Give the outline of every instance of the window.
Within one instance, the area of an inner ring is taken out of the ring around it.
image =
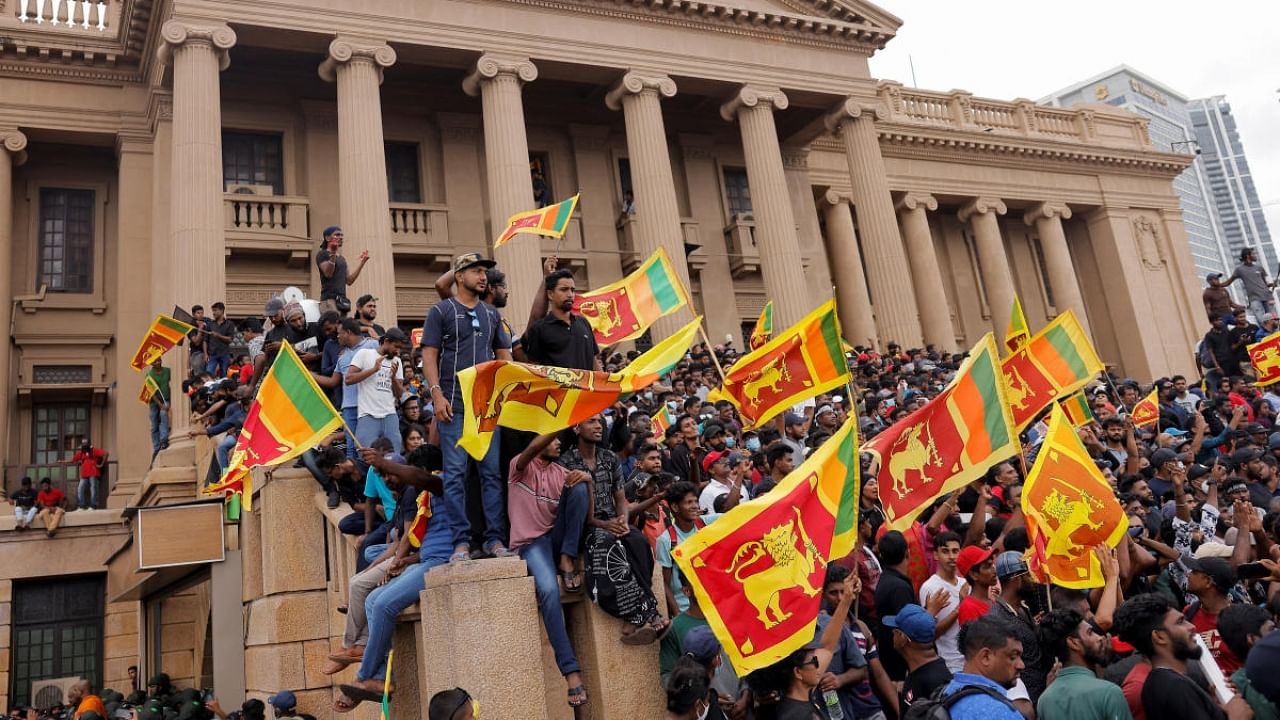
[[[222,137],[223,149],[223,167],[224,189],[233,185],[254,185],[271,186],[273,194],[284,194],[282,137],[276,134],[260,134],[233,132],[224,132]]]
[[[83,439],[88,437],[90,412],[90,404],[86,402],[59,402],[35,404],[33,408],[34,417],[32,462],[37,465],[50,465],[64,459],[68,459],[80,445]]]
[[[723,173],[726,200],[730,217],[741,216],[751,216],[753,212],[750,189],[745,169],[739,168],[731,168],[725,167]]]
[[[421,203],[419,168],[418,145],[414,143],[387,142],[384,146],[388,187],[388,197],[391,202]]]
[[[1037,236],[1031,236],[1031,247],[1040,277],[1042,281],[1045,299],[1046,303],[1051,307],[1056,307],[1053,290],[1047,268],[1046,260],[1040,238]]]
[[[95,199],[93,190],[80,190],[45,188],[40,191],[40,213],[37,286],[46,285],[49,292],[76,293],[90,293],[93,289],[93,254]]]
[[[540,208],[556,203],[550,183],[549,160],[547,153],[530,153],[530,169],[535,207]]]
[[[37,581],[15,582],[13,590],[12,671],[11,705],[29,704],[32,681],[76,676],[85,677],[95,688],[100,687],[102,659],[103,607],[105,588],[102,576],[59,579],[44,578]]]
[[[624,197],[629,193],[633,193],[633,188],[629,158],[618,158],[618,167],[619,183],[622,194]]]

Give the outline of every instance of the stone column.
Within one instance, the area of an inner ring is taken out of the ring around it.
[[[849,198],[829,189],[822,198],[821,203],[827,232],[826,247],[831,274],[836,280],[835,292],[837,300],[837,309],[844,337],[851,345],[873,347],[877,345],[876,324],[868,292],[859,246],[849,205]]]
[[[903,269],[907,267],[907,259],[899,234],[886,174],[873,121],[884,112],[880,107],[866,106],[848,98],[826,116],[826,125],[843,140],[852,183],[852,201],[857,210],[859,232],[863,243],[867,282],[876,304],[879,335],[882,342],[896,341],[905,347],[920,346],[922,338],[921,328],[912,291],[902,279]]]
[[[641,263],[661,247],[665,248],[670,259],[686,289],[690,286],[681,222],[660,99],[675,96],[677,89],[675,83],[665,75],[648,75],[629,70],[610,88],[604,101],[611,110],[623,110],[632,183],[636,204],[635,247]],[[654,342],[666,338],[692,319],[691,308],[689,314],[674,313],[655,322],[651,332]]]
[[[12,200],[13,192],[13,168],[23,163],[26,158],[27,137],[15,128],[0,128],[0,258],[13,258],[12,236],[13,214]],[[10,428],[9,417],[14,410],[12,390],[14,386],[11,375],[9,341],[5,340],[3,349],[0,349],[0,386],[4,387],[0,394],[0,453],[4,453],[3,461],[7,463],[12,459],[7,455],[13,447],[9,437]],[[0,301],[3,305],[6,331],[10,323],[13,311],[12,262],[5,262],[0,269]]]
[[[797,237],[795,217],[791,206],[773,113],[774,109],[787,109],[789,102],[780,89],[747,84],[742,86],[720,109],[721,116],[728,121],[739,120],[755,222],[754,239],[759,252],[761,269],[767,298],[774,301],[776,331],[780,331],[797,322],[812,309],[804,284],[796,281],[803,269]]]
[[[483,126],[491,242],[505,228],[507,220],[513,214],[533,209],[534,204],[529,162],[529,155],[521,93],[522,85],[537,78],[537,68],[528,58],[496,53],[485,53],[477,61],[473,71],[463,80],[463,89],[468,95],[481,97],[483,108]],[[541,284],[540,242],[536,236],[518,236],[495,250],[495,259],[507,275],[510,299],[504,315],[517,333],[522,332],[527,323],[534,292]]]
[[[1015,292],[1012,274],[999,226],[998,217],[1007,213],[1006,204],[998,198],[980,197],[970,201],[959,210],[958,217],[962,223],[970,223],[975,239],[981,271],[981,280],[985,289],[994,332],[998,343],[1002,343],[1009,324]]]
[[[936,344],[941,351],[955,351],[955,333],[948,304],[943,285],[943,280],[926,212],[933,211],[939,207],[936,198],[929,194],[908,192],[896,204],[903,232],[907,257],[910,263],[913,288],[925,342]]]
[[[369,251],[369,261],[347,294],[353,300],[365,293],[378,297],[380,324],[386,327],[395,326],[398,313],[390,227],[390,219],[380,94],[383,70],[396,62],[396,54],[390,46],[381,41],[339,36],[330,43],[327,57],[319,66],[320,78],[337,84],[338,124],[338,161],[340,222],[346,237],[344,248],[350,270],[354,270],[362,250]]]
[[[1086,310],[1061,220],[1072,218],[1072,210],[1066,204],[1045,202],[1025,211],[1024,222],[1028,225],[1034,225],[1038,233],[1048,275],[1048,282],[1053,291],[1055,308],[1059,313],[1072,309],[1088,334],[1089,328]]]
[[[187,308],[196,303],[206,305],[223,298],[226,288],[220,100],[219,72],[230,65],[228,50],[235,45],[236,35],[227,25],[194,25],[177,19],[166,22],[161,31],[162,43],[157,51],[160,61],[173,67],[171,166],[169,175],[170,201],[169,227],[171,242],[169,273],[184,280],[173,284],[173,296],[160,307],[168,312],[172,303]],[[171,435],[173,447],[184,450],[172,462],[185,466],[190,414],[183,395],[174,392],[176,402],[171,409]],[[180,386],[183,372],[174,372],[174,385]],[[182,354],[177,366],[185,367],[185,350]]]
[[[605,126],[570,124],[568,128],[573,150],[574,166],[583,197],[579,209],[584,245],[588,252],[586,260],[587,277],[584,286],[597,288],[622,278],[623,273],[616,226],[617,211],[613,198],[613,176],[608,148],[609,127]]]
[[[832,280],[825,253],[813,187],[811,183],[808,164],[810,152],[809,147],[782,147],[782,158],[790,197],[797,224],[797,235],[803,258],[808,261],[803,274],[808,288],[808,307],[815,307],[833,297]]]

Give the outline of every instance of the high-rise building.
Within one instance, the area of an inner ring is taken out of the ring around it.
[[[1125,109],[1148,119],[1150,140],[1157,149],[1193,154],[1198,141],[1191,118],[1189,99],[1166,85],[1126,65],[1122,65],[1053,93],[1040,101],[1060,107],[1089,103],[1101,103]],[[1210,272],[1229,274],[1235,263],[1225,237],[1202,155],[1174,180],[1174,188],[1180,200],[1187,237],[1198,276],[1202,280]]]
[[[1201,152],[1200,159],[1204,166],[1230,254],[1235,259],[1243,247],[1254,247],[1259,253],[1259,258],[1270,274],[1277,271],[1277,252],[1270,235],[1264,212],[1255,187],[1238,129],[1229,104],[1223,95],[1193,100],[1189,104],[1190,117]]]

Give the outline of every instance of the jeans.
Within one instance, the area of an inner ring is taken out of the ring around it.
[[[215,449],[215,455],[219,470],[219,476],[226,471],[229,463],[229,455],[234,448],[238,440],[238,436],[227,433],[218,443]]]
[[[443,476],[446,517],[451,527],[454,546],[470,544],[470,525],[466,511],[466,470],[469,454],[457,445],[463,430],[463,408],[460,402],[453,406],[453,420],[447,423],[437,423],[443,457]],[[478,463],[480,475],[481,495],[486,523],[484,543],[505,542],[506,529],[503,509],[505,490],[500,474],[499,461],[499,444],[501,430],[496,430],[484,459]]]
[[[346,445],[347,457],[354,461],[358,461],[358,453],[355,442],[355,437],[350,433],[354,432],[358,421],[358,411],[356,407],[342,407],[341,413],[344,423],[344,432],[346,436]]]
[[[1250,299],[1248,303],[1248,308],[1249,312],[1253,317],[1253,322],[1260,325],[1264,314],[1275,314],[1276,310],[1276,306],[1274,298],[1268,298],[1266,299]]]
[[[170,424],[169,411],[165,409],[158,403],[152,402],[149,406],[151,437],[153,455],[157,453],[167,444],[170,431]]]
[[[369,564],[369,560],[366,560],[366,552],[370,546],[381,545],[385,547],[386,538],[392,527],[392,522],[386,521],[376,526],[362,538],[358,547],[356,568],[357,572],[363,571]]]
[[[386,672],[386,660],[391,644],[396,618],[401,611],[418,601],[419,597],[425,586],[425,574],[432,568],[449,562],[447,557],[431,557],[410,566],[399,575],[371,592],[366,600],[366,611],[368,627],[368,641],[357,676],[357,680],[384,679]]]
[[[29,526],[37,514],[38,508],[34,505],[29,508],[24,508],[20,506],[15,506],[15,517],[18,525],[23,526]]]
[[[367,568],[376,559],[392,545],[386,543],[370,544],[363,547],[363,553],[362,557]]]
[[[77,497],[78,509],[83,509],[96,508],[97,504],[99,477],[81,477],[78,484],[77,493]]]
[[[391,441],[395,453],[402,453],[402,443],[399,428],[399,419],[397,413],[393,413],[381,418],[368,415],[360,415],[355,426],[356,437],[362,447],[370,447],[373,442],[379,438],[384,437]]]
[[[365,526],[364,511],[353,511],[341,519],[337,525],[341,533],[356,536],[361,536],[365,534],[364,528]]]
[[[230,366],[231,358],[229,354],[207,356],[205,366],[205,370],[216,379],[220,379],[226,377]]]
[[[558,564],[560,554],[576,559],[588,508],[588,483],[580,483],[562,492],[555,523],[550,531],[519,549],[518,554],[525,560],[529,575],[534,578],[536,595],[549,641],[554,651],[558,668],[562,675],[580,671],[580,666],[569,641],[560,599],[560,589],[558,581]]]

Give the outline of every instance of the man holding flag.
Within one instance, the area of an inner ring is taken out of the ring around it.
[[[153,457],[168,446],[170,429],[171,371],[163,366],[163,359],[160,355],[152,361],[143,381],[155,386],[148,400],[148,407],[150,422],[150,432]]]

